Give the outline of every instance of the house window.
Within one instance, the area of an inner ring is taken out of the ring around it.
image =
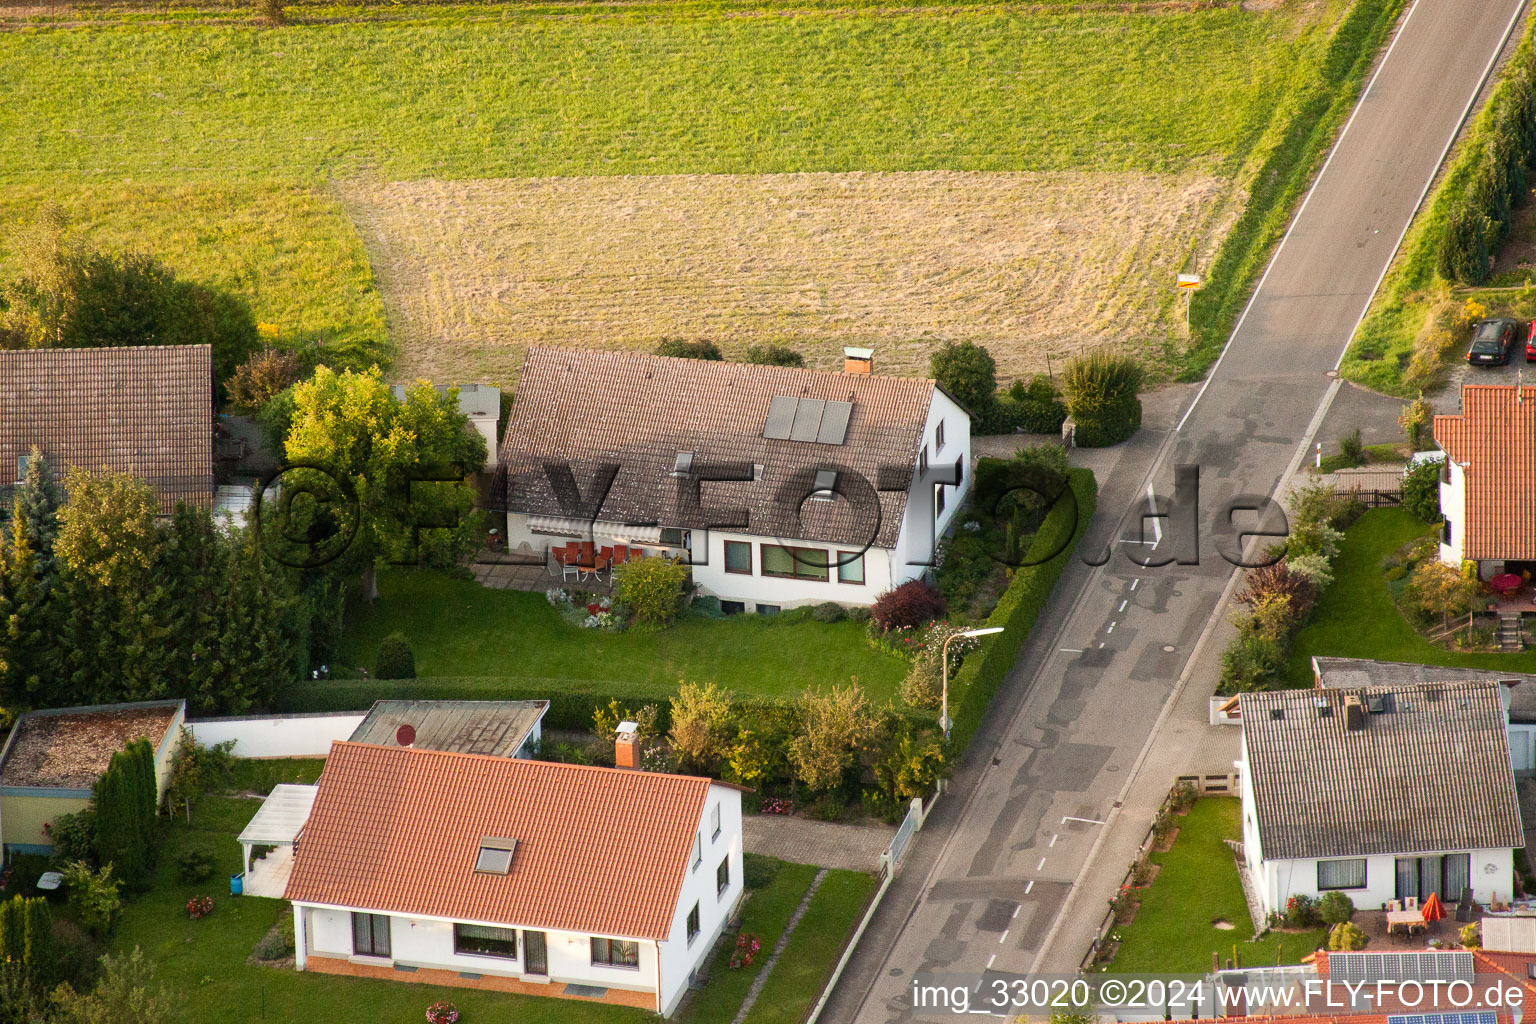
[[[716,876],[717,884],[717,896],[722,895],[729,886],[730,881],[729,862],[729,855],[721,860],[717,868]]]
[[[17,455],[17,467],[16,480],[23,483],[26,479],[30,459],[30,456],[26,455]]]
[[[721,601],[721,612],[726,615],[735,615],[745,613],[745,603],[741,601]]]
[[[702,861],[702,837],[701,833],[696,833],[691,870],[697,869]]]
[[[940,484],[935,487],[935,513],[936,517],[940,515],[944,512],[946,505],[945,490],[944,485]]]
[[[926,472],[928,468],[928,458],[926,444],[920,449],[919,466],[919,477],[923,476]]]
[[[746,542],[728,540],[724,542],[725,571],[730,573],[751,575],[753,573],[752,550],[751,544]]]
[[[494,957],[512,960],[517,959],[517,929],[462,923],[454,923],[454,953]]]
[[[838,556],[838,579],[840,583],[861,585],[865,583],[864,555],[860,553],[839,551]]]
[[[390,919],[388,915],[352,912],[353,941],[353,955],[385,957],[391,956],[390,930]]]
[[[944,421],[941,420],[936,427],[935,438],[935,452],[941,451],[945,443],[945,428]]]
[[[698,904],[696,903],[689,913],[686,922],[686,931],[687,941],[690,945],[698,935],[700,930],[700,909]]]
[[[717,802],[711,811],[712,842],[720,836],[722,829],[722,824],[721,805]]]
[[[591,941],[591,960],[593,965],[632,969],[638,969],[638,943],[634,941],[593,937]]]
[[[828,565],[828,552],[824,549],[794,548],[763,544],[760,553],[761,573],[766,576],[827,582],[829,578]]]
[[[754,609],[757,614],[766,616],[770,616],[779,614],[782,606],[776,605],[757,603]]]
[[[1355,889],[1365,888],[1367,884],[1367,861],[1363,858],[1338,860],[1322,860],[1317,862],[1317,886],[1318,890]]]
[[[671,547],[681,547],[685,546],[684,530],[680,528],[661,528],[659,536],[659,540],[661,544]]]
[[[964,479],[965,461],[963,456],[957,458],[955,462],[955,470],[954,485],[958,488],[962,483]]]

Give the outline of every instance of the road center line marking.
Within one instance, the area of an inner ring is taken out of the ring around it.
[[[1027,896],[1032,890],[1033,886],[1035,883],[1033,879],[1032,879],[1027,882],[1025,892]]]
[[[1128,599],[1124,599],[1120,604],[1116,612],[1123,612],[1127,606],[1128,602]]]
[[[1083,649],[1060,648],[1059,651],[1069,653],[1084,653]]]
[[[993,953],[989,958],[987,962],[987,969],[991,968],[996,958],[997,954]]]
[[[1102,820],[1071,816],[1064,816],[1060,821],[1064,824],[1068,821],[1075,821],[1089,824],[1100,825],[1106,824]]]
[[[1106,629],[1106,634],[1112,633],[1117,623],[1116,621],[1111,621]]]
[[[1011,916],[1011,919],[1016,919],[1018,915],[1021,908],[1019,905],[1016,905],[1014,910]]]
[[[1162,539],[1161,516],[1151,515],[1155,540],[1154,546],[1160,544]],[[1152,484],[1149,480],[1146,491],[1149,511],[1156,512],[1156,501]],[[1142,527],[1144,532],[1145,519],[1143,519]]]
[[[1049,845],[1050,847],[1054,847],[1059,838],[1059,834],[1053,834],[1052,840]]]
[[[1043,855],[1042,857],[1037,865],[1037,871],[1043,869],[1046,859]]]
[[[1131,584],[1130,590],[1135,591],[1141,579],[1139,578],[1134,578]]]
[[[1009,930],[1004,930],[1000,937],[998,941],[1000,945],[1005,942],[1009,934]]]

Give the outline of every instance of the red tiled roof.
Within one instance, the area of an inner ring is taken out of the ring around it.
[[[61,479],[66,467],[129,472],[147,482],[159,494],[163,511],[169,513],[178,501],[210,509],[214,492],[213,457],[213,379],[210,347],[206,345],[0,350],[0,487],[16,482],[17,457],[28,455],[34,445],[40,448]]]
[[[314,807],[300,837],[285,898],[302,902],[646,939],[667,938],[709,787],[709,779],[437,751],[335,742],[322,774]],[[510,873],[504,876],[473,871],[482,837],[517,839]]]
[[[620,466],[597,517],[612,522],[656,522],[665,527],[710,528],[721,509],[747,509],[750,534],[857,544],[896,545],[935,387],[933,380],[852,374],[618,352],[537,347],[529,348],[503,438],[500,460],[506,477],[508,508],[515,513],[568,516],[547,477],[545,463],[569,462],[584,498],[599,464]],[[764,438],[765,425],[774,396],[853,403],[843,444]],[[698,464],[717,463],[764,467],[758,480],[711,481],[700,502],[691,500],[672,473],[679,452],[692,452]],[[872,501],[795,502],[806,494],[818,468],[859,473],[875,491]],[[935,465],[954,461],[961,447],[950,444],[933,456]]]
[[[1434,438],[1450,459],[1464,467],[1466,514],[1461,539],[1463,559],[1536,559],[1536,386],[1521,386],[1518,402],[1516,385],[1475,385],[1462,387],[1462,414],[1435,416],[1433,423]]]

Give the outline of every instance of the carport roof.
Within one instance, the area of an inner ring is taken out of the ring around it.
[[[238,840],[242,845],[292,843],[308,819],[319,788],[314,785],[290,784],[277,784],[255,815],[239,835]]]

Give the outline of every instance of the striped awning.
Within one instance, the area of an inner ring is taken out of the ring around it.
[[[600,521],[592,522],[585,520],[562,517],[530,515],[528,519],[528,529],[534,533],[576,538],[610,538],[616,540],[638,543],[659,544],[661,540],[661,528],[657,526],[633,526],[620,523]]]

